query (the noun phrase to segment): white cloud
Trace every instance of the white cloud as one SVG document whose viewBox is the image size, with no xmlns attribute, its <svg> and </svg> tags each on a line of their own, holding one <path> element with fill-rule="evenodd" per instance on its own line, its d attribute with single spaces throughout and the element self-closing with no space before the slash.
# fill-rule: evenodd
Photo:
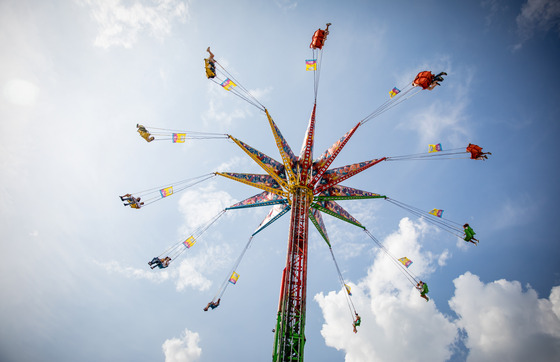
<svg viewBox="0 0 560 362">
<path fill-rule="evenodd" d="M 447 261 L 451 256 L 451 254 L 448 249 L 445 249 L 440 255 L 438 258 L 438 262 L 437 260 L 439 266 L 445 266 L 447 262 Z"/>
<path fill-rule="evenodd" d="M 227 129 L 234 121 L 248 118 L 254 114 L 255 108 L 232 92 L 225 91 L 220 87 L 215 84 L 209 84 L 207 90 L 209 98 L 208 104 L 208 108 L 201 118 L 205 124 L 211 125 L 215 129 Z M 260 103 L 272 92 L 273 88 L 269 87 L 252 89 L 246 91 L 242 89 L 236 90 L 242 95 L 250 99 L 249 95 L 255 97 Z M 237 74 L 235 67 L 230 67 L 229 62 L 225 59 L 220 59 L 220 64 L 232 74 Z"/>
<path fill-rule="evenodd" d="M 261 101 L 272 92 L 273 89 L 274 88 L 269 86 L 263 89 L 260 88 L 249 90 L 249 93 L 255 98 L 260 101 Z"/>
<path fill-rule="evenodd" d="M 281 9 L 285 11 L 290 10 L 292 10 L 296 8 L 298 4 L 298 2 L 293 0 L 275 0 L 276 5 Z"/>
<path fill-rule="evenodd" d="M 506 5 L 502 5 L 499 0 L 482 0 L 481 2 L 481 6 L 488 9 L 488 13 L 485 18 L 486 20 L 486 26 L 489 27 L 497 16 L 501 15 L 503 12 L 507 10 L 507 3 Z"/>
<path fill-rule="evenodd" d="M 335 245 L 331 242 L 333 245 L 333 251 L 338 259 L 339 256 L 342 259 L 352 259 L 359 256 L 364 254 L 368 245 L 364 244 L 350 242 L 346 241 L 347 242 L 340 242 L 344 239 L 338 239 L 338 243 Z"/>
<path fill-rule="evenodd" d="M 454 280 L 456 290 L 454 296 L 449 303 L 451 307 L 458 315 L 457 325 L 465 330 L 467 334 L 465 345 L 470 351 L 467 361 L 557 361 L 560 351 L 560 320 L 558 316 L 560 297 L 560 287 L 553 288 L 549 299 L 538 299 L 536 292 L 529 287 L 524 293 L 519 282 L 515 281 L 510 282 L 502 279 L 486 284 L 480 281 L 479 277 L 468 272 Z"/>
<path fill-rule="evenodd" d="M 179 211 L 184 215 L 185 223 L 181 234 L 191 233 L 196 227 L 200 227 L 208 222 L 222 210 L 236 202 L 229 193 L 222 191 L 216 191 L 215 186 L 212 184 L 202 188 L 194 190 L 190 189 L 183 193 L 179 201 Z"/>
<path fill-rule="evenodd" d="M 352 333 L 352 321 L 343 291 L 331 292 L 326 296 L 321 293 L 315 296 L 323 312 L 325 323 L 321 331 L 327 345 L 346 352 L 346 361 L 391 361 L 414 360 L 444 361 L 450 357 L 452 353 L 450 346 L 454 342 L 457 331 L 453 323 L 437 310 L 434 302 L 426 303 L 400 273 L 385 254 L 379 252 L 365 279 L 356 285 L 352 284 L 353 302 L 362 319 L 362 323 L 357 334 Z M 417 240 L 427 226 L 422 224 L 415 224 L 406 218 L 401 220 L 398 231 L 387 237 L 383 244 L 395 256 L 407 256 L 415 263 L 410 268 L 421 274 L 429 273 L 433 268 L 430 254 L 420 252 L 420 245 Z M 423 353 L 417 353 L 420 345 Z"/>
<path fill-rule="evenodd" d="M 550 297 L 550 301 L 552 304 L 552 309 L 555 314 L 559 319 L 560 317 L 560 287 L 554 287 L 551 292 Z"/>
<path fill-rule="evenodd" d="M 163 344 L 162 347 L 165 357 L 165 362 L 194 362 L 199 360 L 203 350 L 199 347 L 200 338 L 198 333 L 186 329 L 180 338 L 174 338 L 166 340 Z"/>
<path fill-rule="evenodd" d="M 176 285 L 176 290 L 181 291 L 188 287 L 202 291 L 208 290 L 212 286 L 212 282 L 208 279 L 200 272 L 199 268 L 203 266 L 202 259 L 198 258 L 187 258 L 182 261 L 178 268 L 179 274 Z"/>
<path fill-rule="evenodd" d="M 137 279 L 143 279 L 159 283 L 167 280 L 171 277 L 168 271 L 164 271 L 158 270 L 156 271 L 148 270 L 148 266 L 146 266 L 146 270 L 121 265 L 116 261 L 102 262 L 94 261 L 94 263 L 100 266 L 104 269 L 109 273 L 116 273 L 124 276 L 128 278 Z"/>
<path fill-rule="evenodd" d="M 248 157 L 238 157 L 236 156 L 218 165 L 215 170 L 219 172 L 231 172 L 231 170 L 252 168 L 262 172 L 262 169 L 258 165 L 255 167 L 256 163 Z"/>
<path fill-rule="evenodd" d="M 93 262 L 101 267 L 108 273 L 115 273 L 131 279 L 142 279 L 157 283 L 174 280 L 177 291 L 182 291 L 188 288 L 204 291 L 208 290 L 212 285 L 212 281 L 206 277 L 216 270 L 220 270 L 231 264 L 231 248 L 227 245 L 222 245 L 209 247 L 198 245 L 197 246 L 206 248 L 203 253 L 199 253 L 195 256 L 189 256 L 185 257 L 178 266 L 174 263 L 174 267 L 167 270 L 150 270 L 146 264 L 146 269 L 140 269 L 128 266 L 123 266 L 116 261 L 103 262 L 95 261 Z"/>
<path fill-rule="evenodd" d="M 79 2 L 90 7 L 93 19 L 99 24 L 100 29 L 94 43 L 97 47 L 108 48 L 112 46 L 122 46 L 129 49 L 137 40 L 139 33 L 146 31 L 151 35 L 160 39 L 169 34 L 171 30 L 171 22 L 176 19 L 184 21 L 188 14 L 187 4 L 178 0 L 151 0 L 152 5 L 145 5 L 138 1 L 133 2 L 130 6 L 125 6 L 121 0 L 80 0 Z"/>
<path fill-rule="evenodd" d="M 464 136 L 468 132 L 460 125 L 464 119 L 464 112 L 466 104 L 462 101 L 458 101 L 455 106 L 441 102 L 436 102 L 422 112 L 419 112 L 411 121 L 410 126 L 418 132 L 420 136 L 419 143 L 424 144 L 433 143 L 440 139 L 445 131 L 452 131 Z"/>
<path fill-rule="evenodd" d="M 443 82 L 432 91 L 422 90 L 415 98 L 424 98 L 429 106 L 417 109 L 399 123 L 399 128 L 415 130 L 419 135 L 418 144 L 425 148 L 426 143 L 431 144 L 444 141 L 448 145 L 464 145 L 465 137 L 469 135 L 469 128 L 465 126 L 468 115 L 466 111 L 469 104 L 469 91 L 471 83 L 477 71 L 465 68 L 455 69 L 449 56 L 442 55 L 430 61 L 418 65 L 413 69 L 402 71 L 397 79 L 397 84 L 409 84 L 419 71 L 430 70 L 436 74 L 442 71 L 448 73 Z M 460 76 L 460 82 L 452 81 Z M 448 83 L 447 79 L 453 80 Z"/>
<path fill-rule="evenodd" d="M 361 224 L 365 226 L 370 225 L 376 220 L 376 216 L 382 209 L 383 206 L 382 199 L 377 199 L 373 200 L 353 200 L 353 202 L 347 204 L 345 203 L 343 207 L 349 211 Z M 344 207 L 348 205 L 348 208 Z"/>
<path fill-rule="evenodd" d="M 463 70 L 460 72 L 455 72 L 455 74 L 461 74 L 461 84 L 448 84 L 444 81 L 440 87 L 436 87 L 432 92 L 446 92 L 446 99 L 452 98 L 449 100 L 438 100 L 431 102 L 429 107 L 415 113 L 411 119 L 401 124 L 402 127 L 415 130 L 419 135 L 419 145 L 441 142 L 442 137 L 445 137 L 446 143 L 453 145 L 459 144 L 462 145 L 469 131 L 463 126 L 467 117 L 466 111 L 469 101 L 467 96 L 469 87 L 472 80 L 472 72 L 467 70 Z M 453 75 L 450 64 L 435 68 L 438 69 L 445 69 L 451 75 Z M 433 94 L 425 94 L 422 96 L 430 96 Z"/>
<path fill-rule="evenodd" d="M 555 31 L 560 36 L 560 3 L 556 0 L 529 0 L 521 7 L 521 12 L 516 19 L 518 30 L 520 37 L 520 42 L 514 46 L 514 50 L 518 50 L 522 47 L 523 43 L 533 37 L 536 32 L 541 32 L 545 33 L 551 30 Z"/>
<path fill-rule="evenodd" d="M 202 291 L 208 290 L 212 285 L 212 281 L 208 279 L 205 275 L 221 269 L 227 265 L 231 264 L 231 248 L 227 245 L 220 245 L 206 248 L 203 253 L 199 253 L 194 257 L 188 257 L 183 260 L 179 266 L 178 270 L 179 274 L 176 284 L 176 290 L 181 291 L 189 287 Z"/>
<path fill-rule="evenodd" d="M 238 119 L 242 119 L 246 118 L 250 114 L 247 110 L 236 108 L 232 110 L 222 111 L 217 110 L 224 109 L 228 109 L 227 107 L 223 107 L 222 99 L 216 98 L 212 98 L 209 102 L 209 108 L 202 117 L 205 122 L 214 125 L 218 129 L 224 129 L 228 128 L 234 120 Z"/>
<path fill-rule="evenodd" d="M 451 309 L 457 313 L 458 319 L 451 319 L 440 312 L 433 298 L 427 303 L 418 296 L 418 292 L 412 287 L 384 253 L 379 252 L 365 278 L 356 284 L 348 282 L 352 288 L 354 304 L 363 321 L 356 334 L 352 333 L 351 314 L 343 291 L 316 294 L 315 299 L 322 310 L 325 321 L 321 331 L 327 345 L 344 351 L 346 355 L 345 361 L 399 361 L 403 360 L 446 361 L 452 356 L 458 342 L 462 341 L 468 350 L 467 361 L 554 361 L 560 353 L 560 285 L 553 288 L 548 299 L 539 299 L 535 291 L 529 287 L 523 292 L 520 282 L 500 280 L 485 284 L 476 276 L 468 272 L 454 279 L 455 294 L 449 302 Z M 405 255 L 414 261 L 409 270 L 425 278 L 436 268 L 434 262 L 444 266 L 451 254 L 445 249 L 437 258 L 421 249 L 418 240 L 427 229 L 425 224 L 412 222 L 405 218 L 399 223 L 399 230 L 386 238 L 383 244 L 396 258 Z"/>
</svg>

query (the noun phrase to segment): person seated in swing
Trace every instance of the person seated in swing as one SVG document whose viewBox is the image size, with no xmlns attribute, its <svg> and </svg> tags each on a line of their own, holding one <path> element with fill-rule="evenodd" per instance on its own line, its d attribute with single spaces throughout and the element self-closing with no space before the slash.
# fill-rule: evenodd
<svg viewBox="0 0 560 362">
<path fill-rule="evenodd" d="M 478 244 L 479 240 L 473 237 L 476 234 L 472 228 L 470 227 L 468 223 L 467 223 L 463 225 L 464 231 L 464 240 L 468 242 L 470 242 L 476 245 Z"/>
<path fill-rule="evenodd" d="M 125 202 L 126 201 L 133 202 L 134 200 L 133 196 L 132 195 L 128 193 L 129 194 L 122 195 L 124 196 L 119 196 L 121 200 L 121 201 Z M 125 206 L 127 206 L 126 204 Z"/>
<path fill-rule="evenodd" d="M 126 206 L 130 206 L 133 209 L 140 209 L 144 204 L 144 202 L 139 202 L 140 198 L 137 198 L 138 202 L 135 202 L 128 205 L 124 205 Z"/>
<path fill-rule="evenodd" d="M 221 298 L 219 298 L 216 302 L 212 301 L 208 303 L 206 307 L 202 310 L 207 311 L 210 307 L 212 310 L 218 307 L 220 303 Z"/>
<path fill-rule="evenodd" d="M 129 206 L 134 209 L 140 209 L 144 204 L 144 202 L 141 202 L 141 198 L 140 197 L 136 198 L 132 197 L 134 196 L 130 196 L 123 199 L 123 197 L 121 197 L 121 200 L 125 201 L 124 206 Z M 128 201 L 128 203 L 125 202 Z"/>
<path fill-rule="evenodd" d="M 137 131 L 141 136 L 143 138 L 148 142 L 152 142 L 155 139 L 153 135 L 152 137 L 151 135 L 147 129 L 142 125 L 137 124 Z"/>
<path fill-rule="evenodd" d="M 155 257 L 150 261 L 148 263 L 152 270 L 153 269 L 158 266 L 162 264 L 161 258 Z"/>
<path fill-rule="evenodd" d="M 208 46 L 207 51 L 209 53 L 209 57 L 204 59 L 205 63 L 205 67 L 207 78 L 210 79 L 214 78 L 216 75 L 215 62 L 214 55 L 210 50 L 210 46 L 209 48 Z"/>
<path fill-rule="evenodd" d="M 356 317 L 356 318 L 353 323 L 353 332 L 356 333 L 357 333 L 357 329 L 356 327 L 360 326 L 361 322 L 361 317 L 359 316 L 357 312 L 355 313 Z"/>
<path fill-rule="evenodd" d="M 325 39 L 326 41 L 327 34 L 328 36 L 329 34 L 329 26 L 333 24 L 331 23 L 326 23 L 326 27 L 324 31 L 324 36 L 325 38 L 324 37 L 323 44 Z"/>
<path fill-rule="evenodd" d="M 478 160 L 485 160 L 489 158 L 485 155 L 490 155 L 493 153 L 487 152 L 482 152 L 482 147 L 479 146 L 474 144 L 469 143 L 468 147 L 466 148 L 466 152 L 472 153 L 471 154 L 471 159 Z"/>
<path fill-rule="evenodd" d="M 148 263 L 151 268 L 152 269 L 154 269 L 156 267 L 160 268 L 161 269 L 166 268 L 168 267 L 171 260 L 171 258 L 167 256 L 165 258 L 161 259 L 157 257 L 155 257 L 149 262 Z"/>
<path fill-rule="evenodd" d="M 431 84 L 429 85 L 427 89 L 429 90 L 433 90 L 436 86 L 442 85 L 438 82 L 440 82 L 444 80 L 443 75 L 447 75 L 447 73 L 445 72 L 440 72 L 440 73 L 434 76 L 433 76 Z"/>
<path fill-rule="evenodd" d="M 416 288 L 420 291 L 420 296 L 426 300 L 428 303 L 429 299 L 426 294 L 430 291 L 429 290 L 427 284 L 422 281 L 419 281 L 417 284 Z"/>
</svg>

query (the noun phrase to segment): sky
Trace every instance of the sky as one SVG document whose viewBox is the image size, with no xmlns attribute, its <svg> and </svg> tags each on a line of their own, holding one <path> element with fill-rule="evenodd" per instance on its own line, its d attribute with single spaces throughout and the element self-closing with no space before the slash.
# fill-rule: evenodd
<svg viewBox="0 0 560 362">
<path fill-rule="evenodd" d="M 305 361 L 557 361 L 560 355 L 560 239 L 555 229 L 558 212 L 560 80 L 560 3 L 554 0 L 408 1 L 328 1 L 72 0 L 62 1 L 4 0 L 0 4 L 0 251 L 5 258 L 0 266 L 0 361 L 259 361 L 271 359 L 281 277 L 288 238 L 289 216 L 285 216 L 255 236 L 238 269 L 239 281 L 227 289 L 217 310 L 204 312 L 251 235 L 268 212 L 268 207 L 226 212 L 196 243 L 166 270 L 149 269 L 147 262 L 187 236 L 223 209 L 260 191 L 218 176 L 137 211 L 123 206 L 118 196 L 217 171 L 260 173 L 258 166 L 232 142 L 225 140 L 190 140 L 183 144 L 144 141 L 136 131 L 136 123 L 162 128 L 230 134 L 279 161 L 281 159 L 264 113 L 206 79 L 203 66 L 208 45 L 222 65 L 264 104 L 292 148 L 299 152 L 313 104 L 313 74 L 304 70 L 312 33 L 332 22 L 323 54 L 317 103 L 315 158 L 387 99 L 391 88 L 406 86 L 420 70 L 446 71 L 445 81 L 433 91 L 423 91 L 361 126 L 332 167 L 378 158 L 426 152 L 429 144 L 441 143 L 445 150 L 477 143 L 493 155 L 486 161 L 453 160 L 382 162 L 343 184 L 384 195 L 425 210 L 444 209 L 444 218 L 473 226 L 480 245 L 468 244 L 382 199 L 339 202 L 395 255 L 411 258 L 410 271 L 430 285 L 427 303 L 362 230 L 327 215 L 323 216 L 343 278 L 352 288 L 354 304 L 363 321 L 356 334 L 330 252 L 314 228 L 309 231 L 309 249 Z"/>
</svg>

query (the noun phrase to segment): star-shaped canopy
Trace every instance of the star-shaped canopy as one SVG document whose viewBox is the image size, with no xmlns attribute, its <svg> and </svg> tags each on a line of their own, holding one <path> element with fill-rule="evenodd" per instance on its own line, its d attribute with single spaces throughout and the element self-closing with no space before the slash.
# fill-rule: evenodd
<svg viewBox="0 0 560 362">
<path fill-rule="evenodd" d="M 296 156 L 266 109 L 265 112 L 275 139 L 282 161 L 280 162 L 248 145 L 232 136 L 227 136 L 243 149 L 267 174 L 254 174 L 223 172 L 217 172 L 217 174 L 228 178 L 263 190 L 264 191 L 229 207 L 228 210 L 252 207 L 257 207 L 273 205 L 272 209 L 253 235 L 259 232 L 290 210 L 290 201 L 292 192 L 297 188 L 307 188 L 313 195 L 308 216 L 326 242 L 331 246 L 321 213 L 325 213 L 364 229 L 366 228 L 334 200 L 348 200 L 378 198 L 385 198 L 385 196 L 341 185 L 340 183 L 378 163 L 385 160 L 385 158 L 370 160 L 332 169 L 329 167 L 360 125 L 359 123 L 337 141 L 317 159 L 313 162 L 313 153 L 316 103 L 313 108 L 299 157 Z"/>
</svg>

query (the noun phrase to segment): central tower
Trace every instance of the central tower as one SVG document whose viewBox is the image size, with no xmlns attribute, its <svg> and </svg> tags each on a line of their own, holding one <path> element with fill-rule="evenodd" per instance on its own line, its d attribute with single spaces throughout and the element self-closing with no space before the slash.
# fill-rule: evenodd
<svg viewBox="0 0 560 362">
<path fill-rule="evenodd" d="M 312 190 L 305 186 L 296 186 L 291 193 L 291 217 L 286 264 L 283 274 L 280 293 L 277 322 L 275 333 L 275 339 L 273 361 L 302 361 L 303 357 L 305 341 L 305 323 L 307 276 L 307 264 L 309 212 L 313 196 Z"/>
</svg>

